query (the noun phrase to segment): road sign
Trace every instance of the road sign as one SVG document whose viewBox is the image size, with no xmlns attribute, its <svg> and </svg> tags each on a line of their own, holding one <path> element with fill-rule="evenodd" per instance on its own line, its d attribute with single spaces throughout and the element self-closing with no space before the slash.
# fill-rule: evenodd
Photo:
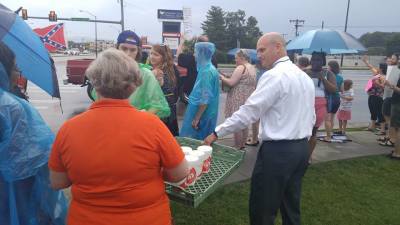
<svg viewBox="0 0 400 225">
<path fill-rule="evenodd" d="M 158 9 L 158 19 L 161 20 L 183 20 L 183 11 L 181 10 L 174 10 Z"/>
<path fill-rule="evenodd" d="M 71 21 L 88 21 L 91 19 L 87 18 L 80 18 L 74 17 L 76 18 L 71 18 Z"/>
</svg>

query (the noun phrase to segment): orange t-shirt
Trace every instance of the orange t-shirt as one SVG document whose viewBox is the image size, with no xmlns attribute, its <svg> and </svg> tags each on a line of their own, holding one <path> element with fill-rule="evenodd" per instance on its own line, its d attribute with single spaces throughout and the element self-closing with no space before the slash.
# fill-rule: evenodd
<svg viewBox="0 0 400 225">
<path fill-rule="evenodd" d="M 159 225 L 170 224 L 171 218 L 168 198 L 165 191 L 161 168 L 174 168 L 182 162 L 184 155 L 179 145 L 167 128 L 157 117 L 148 113 L 139 111 L 132 107 L 127 100 L 120 100 L 104 99 L 93 104 L 88 111 L 71 119 L 64 124 L 59 131 L 53 146 L 49 161 L 49 169 L 58 172 L 66 172 L 72 183 L 72 200 L 68 217 L 68 225 L 97 224 L 130 225 L 135 224 L 142 225 Z"/>
</svg>

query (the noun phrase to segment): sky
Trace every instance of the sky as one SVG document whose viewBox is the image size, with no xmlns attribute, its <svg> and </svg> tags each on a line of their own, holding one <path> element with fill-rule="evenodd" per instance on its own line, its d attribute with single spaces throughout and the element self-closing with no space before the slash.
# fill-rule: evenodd
<svg viewBox="0 0 400 225">
<path fill-rule="evenodd" d="M 140 36 L 148 36 L 148 40 L 153 43 L 161 43 L 161 23 L 157 18 L 157 9 L 174 9 L 181 10 L 184 6 L 192 9 L 192 28 L 194 36 L 202 33 L 201 24 L 206 18 L 207 11 L 213 6 L 219 6 L 225 11 L 245 10 L 246 16 L 253 16 L 258 20 L 261 31 L 265 33 L 274 31 L 282 33 L 287 40 L 293 39 L 295 34 L 294 24 L 288 20 L 299 19 L 305 20 L 304 26 L 299 28 L 299 33 L 314 29 L 320 29 L 323 20 L 325 28 L 344 30 L 345 19 L 348 0 L 221 0 L 217 1 L 205 0 L 124 0 L 125 28 L 133 30 Z M 116 0 L 0 0 L 0 3 L 13 10 L 17 9 L 21 6 L 27 9 L 29 16 L 40 16 L 47 17 L 50 10 L 54 10 L 59 18 L 84 17 L 93 17 L 79 10 L 85 10 L 97 16 L 97 20 L 106 20 L 119 21 L 121 17 L 120 10 L 120 2 Z M 400 32 L 400 0 L 351 0 L 349 14 L 347 31 L 356 37 L 368 32 L 380 31 L 389 32 Z M 94 23 L 65 21 L 65 34 L 68 40 L 83 41 L 94 40 Z M 121 25 L 98 24 L 98 39 L 115 40 L 121 29 Z M 53 23 L 46 20 L 28 19 L 27 23 L 33 28 L 44 27 Z"/>
</svg>

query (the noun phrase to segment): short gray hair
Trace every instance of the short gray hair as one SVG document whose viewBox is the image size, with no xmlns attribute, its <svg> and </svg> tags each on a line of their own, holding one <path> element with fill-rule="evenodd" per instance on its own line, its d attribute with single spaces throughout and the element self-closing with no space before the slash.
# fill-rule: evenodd
<svg viewBox="0 0 400 225">
<path fill-rule="evenodd" d="M 124 53 L 114 48 L 110 48 L 103 52 L 97 59 L 92 62 L 86 71 L 86 75 L 97 92 L 103 97 L 117 99 L 127 99 L 132 93 L 132 86 L 134 91 L 137 87 L 141 85 L 142 81 L 138 64 L 132 59 Z"/>
</svg>

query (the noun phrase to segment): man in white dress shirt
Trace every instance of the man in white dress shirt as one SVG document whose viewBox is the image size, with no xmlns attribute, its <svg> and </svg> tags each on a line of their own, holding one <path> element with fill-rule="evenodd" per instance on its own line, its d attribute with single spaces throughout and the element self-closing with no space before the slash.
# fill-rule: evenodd
<svg viewBox="0 0 400 225">
<path fill-rule="evenodd" d="M 259 150 L 251 181 L 251 188 L 249 204 L 250 225 L 273 225 L 278 209 L 280 209 L 284 225 L 295 224 L 300 224 L 300 206 L 301 184 L 302 178 L 306 170 L 309 156 L 309 146 L 307 140 L 311 135 L 313 126 L 315 122 L 314 103 L 315 92 L 313 82 L 310 77 L 290 61 L 286 54 L 285 41 L 279 33 L 267 33 L 258 40 L 257 47 L 257 54 L 262 66 L 267 70 L 260 79 L 256 89 L 243 106 L 237 111 L 204 140 L 205 144 L 211 144 L 219 138 L 245 128 L 261 118 L 261 130 L 260 137 L 263 142 Z"/>
</svg>

